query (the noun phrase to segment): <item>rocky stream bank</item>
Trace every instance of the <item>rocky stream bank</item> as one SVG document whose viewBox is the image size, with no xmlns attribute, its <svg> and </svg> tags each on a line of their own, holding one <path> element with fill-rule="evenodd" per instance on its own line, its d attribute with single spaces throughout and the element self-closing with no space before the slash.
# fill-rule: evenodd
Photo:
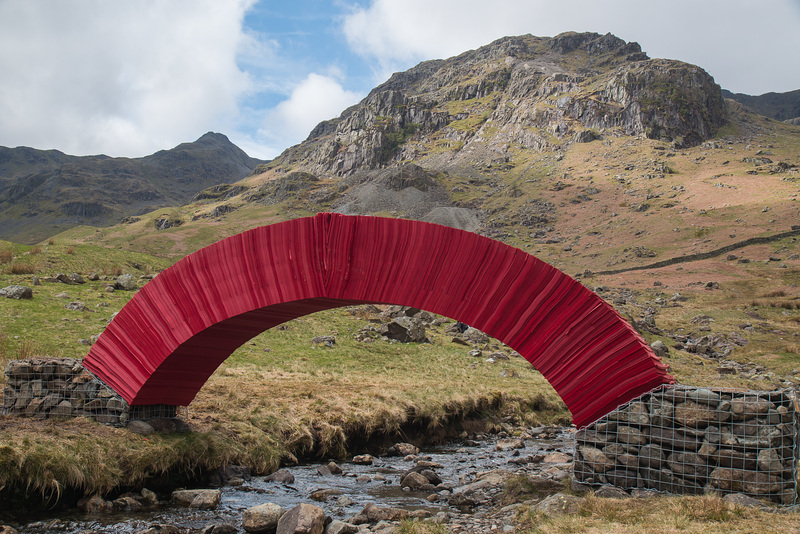
<svg viewBox="0 0 800 534">
<path fill-rule="evenodd" d="M 421 451 L 409 443 L 397 443 L 380 456 L 360 455 L 347 462 L 324 462 L 286 467 L 266 477 L 252 476 L 247 468 L 232 465 L 206 475 L 201 488 L 175 491 L 158 495 L 148 489 L 121 495 L 111 501 L 96 495 L 82 500 L 77 509 L 35 517 L 15 515 L 13 511 L 0 513 L 0 522 L 9 525 L 4 532 L 46 533 L 59 532 L 71 534 L 117 532 L 136 534 L 176 533 L 307 532 L 334 534 L 355 532 L 388 534 L 395 531 L 403 520 L 418 519 L 442 523 L 453 533 L 512 532 L 516 510 L 521 504 L 509 499 L 506 487 L 514 479 L 524 475 L 537 489 L 539 498 L 529 504 L 566 489 L 570 478 L 574 445 L 574 429 L 545 426 L 510 433 L 463 435 L 459 441 Z"/>
<path fill-rule="evenodd" d="M 551 425 L 492 435 L 462 435 L 459 441 L 421 451 L 410 443 L 397 443 L 379 456 L 360 455 L 347 462 L 320 462 L 286 467 L 265 477 L 251 475 L 247 467 L 229 466 L 205 475 L 202 488 L 178 490 L 158 495 L 146 489 L 109 500 L 97 495 L 81 500 L 78 509 L 36 517 L 17 516 L 11 511 L 0 512 L 0 521 L 7 524 L 0 532 L 91 534 L 114 532 L 134 534 L 225 534 L 242 533 L 389 534 L 398 532 L 405 520 L 421 520 L 440 524 L 449 532 L 458 534 L 514 532 L 518 512 L 529 507 L 546 515 L 576 513 L 589 487 L 572 481 L 575 429 Z M 644 498 L 659 495 L 654 489 L 634 488 L 628 491 L 610 486 L 595 488 L 595 496 L 617 498 Z M 765 503 L 738 493 L 724 497 L 731 502 L 766 508 Z"/>
</svg>

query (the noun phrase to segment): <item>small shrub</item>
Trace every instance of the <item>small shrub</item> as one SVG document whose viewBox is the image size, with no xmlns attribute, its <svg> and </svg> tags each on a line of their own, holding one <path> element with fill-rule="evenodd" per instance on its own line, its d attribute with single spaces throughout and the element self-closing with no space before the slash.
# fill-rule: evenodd
<svg viewBox="0 0 800 534">
<path fill-rule="evenodd" d="M 48 241 L 49 246 L 50 245 L 54 245 L 55 243 L 55 242 L 54 238 L 50 238 Z"/>
<path fill-rule="evenodd" d="M 65 249 L 65 253 L 68 254 L 73 254 L 75 253 L 75 249 L 74 246 L 69 246 Z"/>
<path fill-rule="evenodd" d="M 37 245 L 38 246 L 35 246 L 28 252 L 33 255 L 41 253 L 42 251 L 41 247 Z"/>
<path fill-rule="evenodd" d="M 10 250 L 0 250 L 0 263 L 9 263 L 13 258 L 13 252 Z"/>
<path fill-rule="evenodd" d="M 43 355 L 41 348 L 37 342 L 29 339 L 23 339 L 17 349 L 17 359 L 27 359 Z"/>
<path fill-rule="evenodd" d="M 9 268 L 9 273 L 14 275 L 35 274 L 36 270 L 35 266 L 27 263 L 13 262 Z"/>
<path fill-rule="evenodd" d="M 110 276 L 119 276 L 124 273 L 123 269 L 117 265 L 113 265 L 110 267 L 103 267 L 102 270 L 103 275 Z"/>
</svg>

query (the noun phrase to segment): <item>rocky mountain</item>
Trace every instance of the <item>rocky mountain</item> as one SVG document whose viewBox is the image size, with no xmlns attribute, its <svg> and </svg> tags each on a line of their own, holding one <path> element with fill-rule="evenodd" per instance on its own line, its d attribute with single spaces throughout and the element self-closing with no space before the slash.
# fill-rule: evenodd
<svg viewBox="0 0 800 534">
<path fill-rule="evenodd" d="M 545 174 L 575 146 L 602 139 L 637 137 L 661 142 L 676 150 L 696 146 L 713 137 L 728 121 L 728 111 L 720 89 L 711 76 L 697 66 L 670 60 L 648 58 L 637 43 L 629 43 L 610 34 L 567 33 L 551 38 L 524 36 L 503 38 L 488 45 L 446 60 L 426 61 L 407 71 L 394 74 L 388 81 L 372 90 L 362 102 L 346 110 L 337 118 L 320 123 L 302 144 L 292 147 L 266 166 L 263 174 L 247 182 L 248 189 L 224 207 L 228 211 L 253 202 L 274 204 L 287 198 L 274 193 L 278 189 L 299 191 L 311 212 L 318 205 L 346 213 L 365 214 L 384 213 L 452 225 L 493 235 L 485 226 L 487 215 L 511 209 L 513 219 L 528 226 L 548 226 L 554 207 L 542 198 L 508 202 L 491 196 L 506 189 L 514 199 L 523 198 L 531 187 L 524 186 Z"/>
<path fill-rule="evenodd" d="M 220 133 L 207 133 L 192 143 L 188 143 L 141 158 L 115 158 L 102 155 L 81 157 L 67 155 L 55 150 L 44 151 L 25 147 L 12 148 L 0 147 L 0 238 L 20 242 L 36 242 L 67 228 L 83 224 L 102 226 L 116 223 L 125 217 L 147 212 L 159 207 L 186 203 L 199 191 L 224 182 L 234 182 L 249 175 L 262 162 L 248 156 Z"/>
<path fill-rule="evenodd" d="M 671 142 L 678 146 L 695 146 L 713 135 L 728 120 L 721 92 L 711 76 L 698 67 L 676 61 L 649 59 L 636 43 L 628 43 L 612 35 L 564 33 L 554 38 L 509 37 L 450 59 L 424 62 L 409 71 L 398 73 L 336 119 L 322 123 L 313 130 L 307 140 L 280 157 L 276 165 L 300 166 L 320 176 L 344 176 L 406 160 L 427 160 L 433 167 L 511 157 L 515 151 L 529 149 L 540 151 L 557 149 L 573 142 L 587 142 L 603 134 L 642 135 Z"/>
<path fill-rule="evenodd" d="M 754 96 L 722 90 L 722 94 L 726 98 L 734 100 L 750 108 L 760 114 L 781 121 L 794 121 L 794 125 L 800 123 L 800 90 L 781 93 L 770 92 L 759 96 Z"/>
</svg>

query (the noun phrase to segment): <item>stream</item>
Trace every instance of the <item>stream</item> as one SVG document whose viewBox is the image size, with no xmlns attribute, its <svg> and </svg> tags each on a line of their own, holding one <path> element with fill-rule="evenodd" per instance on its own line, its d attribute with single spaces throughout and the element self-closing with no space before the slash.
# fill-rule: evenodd
<svg viewBox="0 0 800 534">
<path fill-rule="evenodd" d="M 371 466 L 342 461 L 339 465 L 344 472 L 338 475 L 320 474 L 317 470 L 328 462 L 309 463 L 284 468 L 294 476 L 294 483 L 286 484 L 266 480 L 263 476 L 253 477 L 238 486 L 223 486 L 220 504 L 213 510 L 199 510 L 178 507 L 170 503 L 170 495 L 159 495 L 160 504 L 141 511 L 98 515 L 89 515 L 77 510 L 53 512 L 50 516 L 46 510 L 36 517 L 15 517 L 14 512 L 0 511 L 0 524 L 9 524 L 23 533 L 136 533 L 157 525 L 171 525 L 190 532 L 199 532 L 210 524 L 227 523 L 242 531 L 242 514 L 248 508 L 269 502 L 279 505 L 285 510 L 304 502 L 321 507 L 330 518 L 346 521 L 356 515 L 368 504 L 418 511 L 415 515 L 434 516 L 443 512 L 452 515 L 464 514 L 463 511 L 449 505 L 447 498 L 457 488 L 473 481 L 479 473 L 500 469 L 526 474 L 550 472 L 555 479 L 570 471 L 568 463 L 542 459 L 554 452 L 572 457 L 574 445 L 574 430 L 564 427 L 539 427 L 529 429 L 522 435 L 524 448 L 512 448 L 502 434 L 494 436 L 480 435 L 464 440 L 424 449 L 415 457 L 375 457 Z M 400 487 L 400 477 L 420 460 L 430 462 L 442 482 L 434 491 L 410 491 Z M 333 494 L 323 502 L 311 499 L 310 494 L 321 489 Z"/>
</svg>

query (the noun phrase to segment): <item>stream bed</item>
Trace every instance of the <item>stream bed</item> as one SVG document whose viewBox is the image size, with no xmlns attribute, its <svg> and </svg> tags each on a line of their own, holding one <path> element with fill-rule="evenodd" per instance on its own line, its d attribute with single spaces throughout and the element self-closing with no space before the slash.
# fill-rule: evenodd
<svg viewBox="0 0 800 534">
<path fill-rule="evenodd" d="M 44 511 L 36 517 L 15 516 L 13 512 L 0 511 L 0 524 L 9 524 L 23 533 L 138 533 L 156 525 L 172 525 L 184 532 L 199 532 L 213 524 L 227 523 L 242 532 L 242 514 L 246 509 L 265 503 L 274 503 L 287 510 L 303 502 L 321 507 L 330 518 L 346 521 L 359 513 L 367 504 L 415 511 L 418 516 L 434 516 L 443 512 L 454 515 L 464 514 L 464 510 L 449 505 L 448 497 L 460 487 L 472 482 L 480 473 L 500 469 L 526 474 L 537 473 L 559 479 L 569 473 L 574 445 L 574 430 L 563 427 L 540 427 L 527 430 L 521 437 L 522 442 L 497 436 L 478 435 L 464 440 L 424 449 L 412 458 L 396 456 L 374 457 L 371 465 L 346 462 L 337 463 L 344 473 L 332 475 L 323 467 L 328 461 L 285 467 L 295 479 L 289 484 L 270 481 L 262 476 L 252 477 L 241 485 L 221 487 L 221 502 L 213 511 L 177 507 L 171 503 L 169 494 L 159 495 L 159 504 L 140 511 L 90 515 L 77 510 L 51 512 Z M 434 491 L 411 491 L 401 488 L 399 479 L 419 461 L 428 462 L 442 482 Z M 311 494 L 318 490 L 328 490 L 329 497 L 323 501 L 312 499 Z"/>
</svg>

